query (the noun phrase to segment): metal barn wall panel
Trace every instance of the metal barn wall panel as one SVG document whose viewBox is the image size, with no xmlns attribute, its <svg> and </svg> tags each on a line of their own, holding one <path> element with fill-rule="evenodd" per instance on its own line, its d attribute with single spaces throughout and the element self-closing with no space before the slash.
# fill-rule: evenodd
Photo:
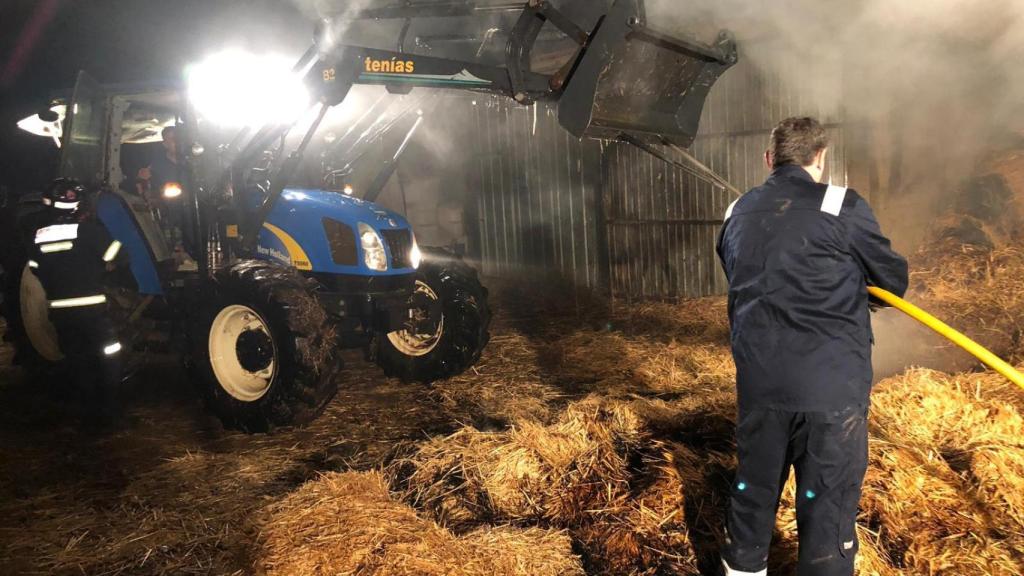
<svg viewBox="0 0 1024 576">
<path fill-rule="evenodd" d="M 669 298 L 701 296 L 722 293 L 726 287 L 720 273 L 714 249 L 721 218 L 732 198 L 728 192 L 703 185 L 697 178 L 667 164 L 645 152 L 627 144 L 613 144 L 606 149 L 607 177 L 605 184 L 609 265 L 609 286 L 613 295 L 629 298 Z"/>
<path fill-rule="evenodd" d="M 522 107 L 501 99 L 482 98 L 472 107 L 476 128 L 474 141 L 465 143 L 479 156 L 478 193 L 479 247 L 484 274 L 502 276 L 557 272 L 578 285 L 597 286 L 599 261 L 597 204 L 601 145 L 597 142 L 577 140 L 562 129 L 553 110 L 544 106 Z"/>
<path fill-rule="evenodd" d="M 609 265 L 609 287 L 613 295 L 631 298 L 678 298 L 723 294 L 728 288 L 714 249 L 724 212 L 736 196 L 630 146 L 613 143 L 606 148 L 608 166 L 605 184 Z M 828 179 L 844 186 L 848 177 L 841 109 L 836 98 L 812 84 L 820 76 L 797 73 L 796 61 L 781 66 L 778 74 L 764 74 L 744 59 L 718 82 L 710 95 L 701 121 L 701 131 L 690 152 L 703 163 L 743 192 L 762 183 L 767 175 L 762 153 L 768 148 L 771 129 L 782 119 L 796 115 L 815 115 L 827 126 L 833 145 L 828 161 Z M 683 162 L 682 155 L 665 149 L 665 154 Z M 755 49 L 772 51 L 771 45 L 759 45 Z"/>
<path fill-rule="evenodd" d="M 502 99 L 480 98 L 473 110 L 476 134 L 464 145 L 479 157 L 479 248 L 485 274 L 503 276 L 554 271 L 576 283 L 632 299 L 670 299 L 721 294 L 728 289 L 715 253 L 715 242 L 725 210 L 735 196 L 625 143 L 579 142 L 560 128 L 553 108 L 542 105 L 526 108 Z M 766 74 L 743 59 L 714 87 L 704 112 L 700 134 L 690 151 L 698 160 L 744 191 L 763 182 L 767 174 L 762 160 L 772 128 L 783 118 L 796 115 L 815 115 L 827 125 L 833 144 L 827 176 L 833 184 L 847 184 L 847 157 L 839 98 L 816 84 L 820 75 L 798 73 L 798 61 L 781 64 L 776 73 Z M 664 154 L 682 160 L 682 155 L 667 149 Z M 772 50 L 771 45 L 759 44 L 750 49 Z"/>
</svg>

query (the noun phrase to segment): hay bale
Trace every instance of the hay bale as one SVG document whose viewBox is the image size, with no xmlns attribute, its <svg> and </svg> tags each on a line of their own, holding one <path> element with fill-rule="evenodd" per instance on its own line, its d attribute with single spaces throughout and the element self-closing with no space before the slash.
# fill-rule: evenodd
<svg viewBox="0 0 1024 576">
<path fill-rule="evenodd" d="M 629 336 L 619 332 L 578 331 L 558 341 L 550 353 L 551 359 L 558 370 L 559 379 L 582 385 L 606 395 L 617 392 L 627 394 L 645 391 L 660 393 L 691 392 L 697 393 L 716 388 L 732 388 L 735 381 L 735 367 L 729 347 L 723 344 L 679 340 L 645 336 Z"/>
<path fill-rule="evenodd" d="M 539 575 L 544 574 L 554 574 L 569 576 L 583 573 L 579 558 L 572 554 L 571 538 L 565 532 L 535 528 L 520 529 L 507 527 L 488 527 L 480 529 L 458 538 L 468 549 L 472 562 L 472 569 L 475 574 Z"/>
<path fill-rule="evenodd" d="M 442 522 L 466 525 L 489 521 L 528 521 L 568 528 L 584 550 L 591 573 L 697 573 L 697 558 L 690 540 L 685 514 L 685 485 L 699 482 L 701 459 L 682 447 L 652 442 L 631 403 L 589 399 L 572 404 L 555 423 L 547 426 L 527 421 L 503 433 L 483 433 L 469 428 L 447 438 L 432 441 L 401 466 L 407 475 L 394 476 L 405 486 L 409 500 L 435 512 Z"/>
<path fill-rule="evenodd" d="M 965 452 L 984 445 L 1019 446 L 1024 445 L 1024 418 L 1010 405 L 984 397 L 977 385 L 972 382 L 970 377 L 954 376 L 926 369 L 913 369 L 881 383 L 872 399 L 872 416 L 874 424 L 883 431 L 890 441 L 895 441 L 924 449 L 951 449 Z"/>
<path fill-rule="evenodd" d="M 984 523 L 1001 527 L 1011 533 L 1019 533 L 1024 525 L 1024 419 L 1014 406 L 999 398 L 1007 392 L 983 393 L 983 386 L 992 384 L 992 377 L 985 375 L 951 376 L 927 370 L 914 370 L 885 383 L 884 389 L 874 396 L 875 423 L 879 433 L 889 441 L 912 447 L 933 455 L 934 466 L 957 474 L 964 490 L 974 495 L 978 503 L 984 506 L 989 517 Z"/>
<path fill-rule="evenodd" d="M 412 457 L 395 461 L 387 470 L 393 485 L 401 486 L 405 492 L 405 499 L 418 508 L 425 509 L 439 522 L 447 526 L 459 526 L 476 523 L 493 516 L 491 500 L 484 488 L 483 472 L 485 468 L 484 461 L 500 460 L 503 434 L 481 432 L 471 427 L 467 427 L 447 437 L 432 439 L 419 447 Z M 505 470 L 513 472 L 510 482 L 528 482 L 533 475 L 531 468 L 521 461 L 517 467 L 506 467 Z"/>
<path fill-rule="evenodd" d="M 623 390 L 635 387 L 632 374 L 637 362 L 635 356 L 629 356 L 627 350 L 630 341 L 621 332 L 582 330 L 578 330 L 565 337 L 554 337 L 545 359 L 548 364 L 554 367 L 559 381 L 605 393 L 609 390 Z"/>
<path fill-rule="evenodd" d="M 952 325 L 962 329 L 970 336 L 998 354 L 1008 356 L 1012 359 L 1021 353 L 1017 335 L 1021 332 L 1020 318 L 1024 318 L 1024 255 L 1015 242 L 988 250 L 967 246 L 950 246 L 949 242 L 933 242 L 912 257 L 911 298 L 923 307 Z"/>
<path fill-rule="evenodd" d="M 1010 533 L 1024 534 L 1024 449 L 1010 446 L 979 448 L 970 454 L 970 476 L 976 484 L 976 491 L 980 500 L 986 504 L 995 522 Z"/>
<path fill-rule="evenodd" d="M 448 380 L 441 386 L 434 387 L 431 392 L 448 413 L 460 421 L 506 423 L 530 419 L 546 422 L 550 420 L 551 405 L 561 399 L 563 392 L 545 380 L 540 370 L 536 345 L 520 333 L 497 334 L 492 337 L 479 363 L 466 373 Z"/>
<path fill-rule="evenodd" d="M 391 499 L 383 477 L 378 473 L 350 473 L 328 474 L 306 484 L 286 498 L 270 506 L 262 523 L 261 545 L 258 564 L 268 575 L 349 574 L 403 575 L 408 574 L 469 576 L 497 574 L 514 575 L 582 575 L 581 563 L 571 552 L 571 543 L 567 535 L 552 530 L 503 528 L 482 530 L 459 538 L 435 523 L 419 517 L 414 509 Z"/>
<path fill-rule="evenodd" d="M 870 532 L 863 524 L 858 524 L 857 529 L 859 544 L 859 550 L 855 562 L 855 571 L 858 576 L 899 576 L 906 573 L 894 566 L 877 534 Z"/>
<path fill-rule="evenodd" d="M 635 343 L 626 346 L 627 359 L 636 361 L 633 370 L 634 380 L 644 383 L 648 389 L 657 392 L 675 392 L 688 391 L 696 393 L 707 389 L 722 388 L 732 389 L 735 382 L 736 371 L 730 349 L 725 345 L 690 344 L 673 341 L 665 344 L 651 342 Z"/>
<path fill-rule="evenodd" d="M 676 455 L 686 450 L 678 446 L 656 444 L 652 454 L 645 458 L 643 474 L 636 480 L 644 486 L 635 486 L 631 497 L 617 514 L 602 517 L 597 521 L 572 528 L 573 533 L 583 544 L 591 572 L 606 574 L 699 574 L 696 554 L 690 539 L 685 514 L 685 476 L 694 474 L 693 462 L 684 456 L 683 461 L 679 462 Z"/>
<path fill-rule="evenodd" d="M 897 566 L 905 567 L 911 574 L 934 574 L 938 573 L 1003 575 L 1019 574 L 1019 567 L 1011 542 L 993 532 L 987 521 L 987 514 L 964 496 L 966 491 L 957 475 L 936 455 L 900 447 L 874 445 L 871 450 L 871 465 L 866 479 L 862 504 L 868 519 L 879 526 L 879 538 Z"/>
<path fill-rule="evenodd" d="M 621 308 L 613 316 L 614 320 L 625 327 L 627 333 L 631 335 L 642 334 L 667 340 L 677 340 L 687 342 L 703 342 L 713 344 L 729 344 L 729 325 L 726 298 L 720 297 L 703 298 L 682 300 L 674 303 L 656 302 L 644 302 Z"/>
<path fill-rule="evenodd" d="M 405 488 L 409 501 L 433 512 L 438 520 L 448 525 L 472 524 L 479 521 L 541 519 L 564 525 L 620 507 L 629 479 L 628 458 L 641 444 L 645 437 L 640 419 L 625 404 L 588 399 L 570 405 L 556 423 L 546 426 L 528 420 L 505 432 L 488 433 L 466 428 L 446 438 L 435 439 L 425 444 L 410 458 L 398 461 L 389 469 L 397 484 Z"/>
</svg>

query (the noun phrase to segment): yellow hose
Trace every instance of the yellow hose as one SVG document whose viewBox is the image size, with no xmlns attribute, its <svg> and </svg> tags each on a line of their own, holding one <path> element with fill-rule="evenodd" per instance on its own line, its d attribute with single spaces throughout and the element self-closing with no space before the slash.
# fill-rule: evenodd
<svg viewBox="0 0 1024 576">
<path fill-rule="evenodd" d="M 1012 366 L 979 344 L 918 307 L 887 291 L 876 287 L 868 287 L 869 293 L 880 300 L 900 310 L 978 358 L 982 362 L 1001 374 L 1024 390 L 1024 376 Z"/>
</svg>

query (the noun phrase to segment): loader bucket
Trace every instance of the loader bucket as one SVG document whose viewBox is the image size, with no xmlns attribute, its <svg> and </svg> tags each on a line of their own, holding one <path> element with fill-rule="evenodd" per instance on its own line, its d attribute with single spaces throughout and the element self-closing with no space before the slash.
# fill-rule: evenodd
<svg viewBox="0 0 1024 576">
<path fill-rule="evenodd" d="M 576 136 L 600 139 L 617 139 L 625 135 L 650 144 L 671 143 L 688 148 L 696 136 L 705 101 L 712 86 L 725 71 L 738 61 L 736 45 L 730 34 L 722 32 L 716 44 L 711 46 L 662 34 L 643 26 L 639 0 L 617 0 L 592 35 L 567 83 L 559 103 L 559 119 L 564 128 Z"/>
</svg>

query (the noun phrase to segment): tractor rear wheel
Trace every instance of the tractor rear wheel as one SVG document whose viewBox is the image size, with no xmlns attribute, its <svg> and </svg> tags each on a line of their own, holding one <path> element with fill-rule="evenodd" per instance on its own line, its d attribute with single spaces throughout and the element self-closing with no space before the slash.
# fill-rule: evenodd
<svg viewBox="0 0 1024 576">
<path fill-rule="evenodd" d="M 29 265 L 29 250 L 35 230 L 43 221 L 36 213 L 21 216 L 4 213 L 11 219 L 0 232 L 3 237 L 0 242 L 7 249 L 1 258 L 4 273 L 2 314 L 6 321 L 5 340 L 13 344 L 15 351 L 15 363 L 25 369 L 31 378 L 61 383 L 61 372 L 64 363 L 55 328 L 49 319 L 48 300 L 44 289 Z"/>
<path fill-rule="evenodd" d="M 425 248 L 423 261 L 416 279 L 416 289 L 410 301 L 413 312 L 409 328 L 380 336 L 375 357 L 387 375 L 409 381 L 428 383 L 459 375 L 479 361 L 482 352 L 489 340 L 490 312 L 487 289 L 481 284 L 477 272 L 458 256 L 447 250 Z"/>
<path fill-rule="evenodd" d="M 226 426 L 252 433 L 270 431 L 276 427 L 309 423 L 321 414 L 337 390 L 336 376 L 341 362 L 335 357 L 333 330 L 308 281 L 292 269 L 261 261 L 242 261 L 216 274 L 214 293 L 190 331 L 190 366 L 208 405 Z"/>
<path fill-rule="evenodd" d="M 45 289 L 26 263 L 21 269 L 12 271 L 8 279 L 9 285 L 6 291 L 6 311 L 7 329 L 6 338 L 13 344 L 15 351 L 15 362 L 27 371 L 31 379 L 61 381 L 61 372 L 64 367 L 64 357 L 60 347 L 56 330 L 49 318 L 48 302 Z"/>
</svg>

